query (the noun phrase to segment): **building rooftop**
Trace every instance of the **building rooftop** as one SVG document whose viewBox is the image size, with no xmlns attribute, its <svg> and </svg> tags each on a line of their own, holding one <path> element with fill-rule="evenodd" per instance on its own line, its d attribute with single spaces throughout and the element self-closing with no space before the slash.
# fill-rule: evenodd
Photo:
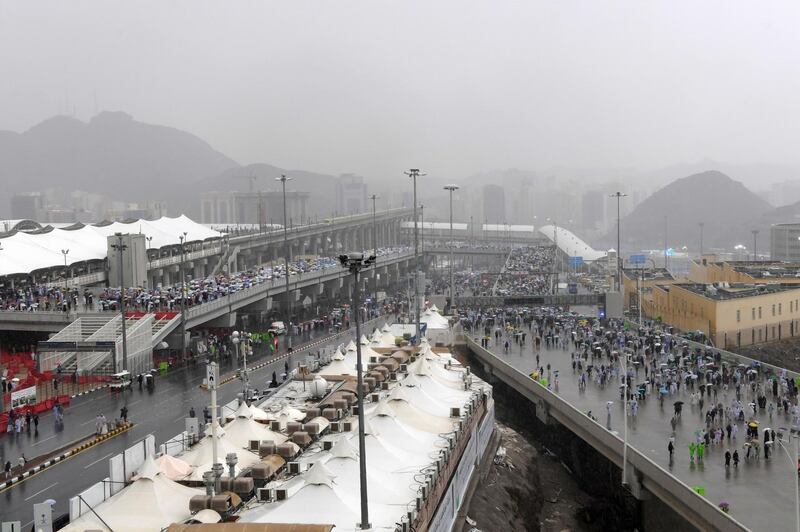
<svg viewBox="0 0 800 532">
<path fill-rule="evenodd" d="M 746 274 L 754 278 L 763 279 L 767 280 L 771 278 L 795 278 L 800 277 L 800 264 L 787 262 L 775 261 L 732 261 L 728 263 L 735 271 Z"/>
<path fill-rule="evenodd" d="M 799 285 L 768 284 L 770 285 L 760 284 L 726 283 L 718 283 L 715 285 L 709 285 L 697 283 L 683 283 L 671 285 L 697 294 L 712 300 L 726 300 L 767 295 L 792 290 L 796 290 L 800 289 Z"/>
<path fill-rule="evenodd" d="M 643 274 L 645 280 L 654 280 L 658 281 L 673 280 L 676 278 L 665 268 L 646 268 L 642 269 L 636 268 L 623 268 L 623 272 L 625 276 L 632 280 L 641 279 Z"/>
</svg>

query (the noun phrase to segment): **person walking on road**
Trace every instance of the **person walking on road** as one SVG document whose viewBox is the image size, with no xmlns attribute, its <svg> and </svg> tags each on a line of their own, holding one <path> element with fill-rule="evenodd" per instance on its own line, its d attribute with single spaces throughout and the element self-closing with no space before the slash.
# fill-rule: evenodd
<svg viewBox="0 0 800 532">
<path fill-rule="evenodd" d="M 734 467 L 738 467 L 739 461 L 739 457 L 738 450 L 734 450 L 732 457 L 734 465 Z"/>
<path fill-rule="evenodd" d="M 730 467 L 731 459 L 732 456 L 730 450 L 726 450 L 724 457 L 725 457 L 725 467 L 728 468 Z"/>
<path fill-rule="evenodd" d="M 122 420 L 126 423 L 127 423 L 128 419 L 128 410 L 127 406 L 123 406 L 120 411 L 120 416 Z"/>
<path fill-rule="evenodd" d="M 33 417 L 33 422 L 35 431 L 35 435 L 38 435 L 38 432 L 39 418 L 38 414 L 34 414 Z"/>
<path fill-rule="evenodd" d="M 667 448 L 669 453 L 669 458 L 671 464 L 673 460 L 674 450 L 674 444 L 672 438 L 670 438 Z"/>
<path fill-rule="evenodd" d="M 193 407 L 190 407 L 189 413 L 189 417 L 191 418 L 195 418 L 196 416 L 196 415 L 195 411 Z"/>
</svg>

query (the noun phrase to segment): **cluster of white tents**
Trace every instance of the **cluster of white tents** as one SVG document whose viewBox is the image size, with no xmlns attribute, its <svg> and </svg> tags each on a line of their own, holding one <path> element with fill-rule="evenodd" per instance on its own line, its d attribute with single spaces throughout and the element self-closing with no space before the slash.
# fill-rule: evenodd
<svg viewBox="0 0 800 532">
<path fill-rule="evenodd" d="M 107 238 L 117 233 L 129 234 L 144 234 L 148 239 L 148 248 L 157 249 L 167 246 L 178 245 L 182 236 L 186 234 L 187 242 L 200 241 L 222 237 L 221 233 L 197 223 L 182 215 L 176 218 L 164 217 L 152 221 L 140 220 L 129 222 L 116 222 L 104 225 L 85 225 L 72 228 L 55 228 L 46 232 L 36 233 L 16 232 L 0 240 L 1 247 L 0 276 L 24 274 L 43 269 L 64 266 L 65 256 L 61 250 L 68 250 L 66 257 L 67 265 L 88 261 L 106 259 L 108 249 Z"/>
<path fill-rule="evenodd" d="M 379 393 L 379 400 L 368 403 L 365 409 L 365 441 L 370 522 L 375 530 L 393 529 L 411 507 L 419 494 L 424 470 L 434 465 L 439 450 L 448 446 L 447 435 L 452 433 L 458 420 L 450 417 L 452 408 L 463 408 L 471 399 L 473 390 L 465 390 L 464 381 L 465 370 L 447 353 L 436 353 L 423 338 L 420 349 L 421 356 L 408 365 L 406 374 L 388 390 Z M 271 487 L 285 489 L 288 496 L 284 501 L 258 505 L 241 513 L 240 522 L 334 524 L 338 529 L 351 530 L 360 517 L 360 493 L 357 428 L 354 420 L 352 433 L 328 434 L 322 438 L 332 442 L 331 450 L 304 454 L 298 459 L 304 472 L 285 481 L 273 483 Z M 318 371 L 323 375 L 355 375 L 356 347 L 352 341 L 344 350 L 337 350 L 332 363 Z M 379 354 L 372 348 L 394 347 L 394 336 L 385 328 L 375 330 L 370 338 L 361 337 L 362 361 Z"/>
</svg>

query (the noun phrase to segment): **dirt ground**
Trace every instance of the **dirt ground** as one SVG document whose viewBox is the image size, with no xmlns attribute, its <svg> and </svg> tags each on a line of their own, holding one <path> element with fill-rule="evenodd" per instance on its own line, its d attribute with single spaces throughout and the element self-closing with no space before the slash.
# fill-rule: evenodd
<svg viewBox="0 0 800 532">
<path fill-rule="evenodd" d="M 541 531 L 546 532 L 577 531 L 590 531 L 595 529 L 581 520 L 580 515 L 594 503 L 592 497 L 582 492 L 568 471 L 556 457 L 508 426 L 498 421 L 496 427 L 501 436 L 500 445 L 488 472 L 475 491 L 466 513 L 474 525 L 468 522 L 462 528 L 463 532 Z"/>
</svg>

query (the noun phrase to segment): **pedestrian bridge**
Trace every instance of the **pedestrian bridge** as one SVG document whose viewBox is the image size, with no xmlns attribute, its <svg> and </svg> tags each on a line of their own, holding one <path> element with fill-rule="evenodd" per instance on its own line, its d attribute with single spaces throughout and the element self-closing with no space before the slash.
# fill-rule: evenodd
<svg viewBox="0 0 800 532">
<path fill-rule="evenodd" d="M 720 463 L 721 451 L 715 450 L 707 455 L 705 466 L 690 467 L 686 456 L 678 456 L 673 466 L 667 467 L 666 444 L 669 432 L 668 415 L 662 421 L 656 398 L 640 410 L 638 424 L 629 429 L 627 481 L 630 491 L 642 504 L 644 522 L 654 524 L 656 529 L 666 529 L 668 524 L 658 506 L 663 503 L 698 530 L 738 531 L 763 528 L 773 515 L 781 515 L 781 530 L 787 529 L 793 517 L 794 490 L 790 483 L 798 480 L 790 462 L 783 463 L 784 456 L 775 455 L 767 466 L 771 471 L 755 470 L 761 465 L 745 464 L 737 472 L 726 471 Z M 569 351 L 542 347 L 540 365 L 548 365 L 560 372 L 560 381 L 553 391 L 527 376 L 537 364 L 532 349 L 513 346 L 509 354 L 497 354 L 482 346 L 476 338 L 466 337 L 466 343 L 472 355 L 482 366 L 490 380 L 497 378 L 533 403 L 538 420 L 545 424 L 561 424 L 621 469 L 623 461 L 622 406 L 614 386 L 607 387 L 605 394 L 590 390 L 581 394 L 572 372 Z M 676 446 L 679 451 L 685 449 L 687 438 L 702 422 L 699 416 L 695 425 L 691 419 L 694 412 L 685 412 L 676 437 Z M 597 418 L 605 418 L 606 402 L 615 401 L 608 420 L 614 431 L 586 415 L 590 409 Z M 717 508 L 716 498 L 729 501 L 732 509 L 729 515 Z M 701 496 L 694 490 L 694 486 L 704 486 L 707 495 Z"/>
<path fill-rule="evenodd" d="M 39 343 L 40 371 L 53 371 L 59 364 L 66 373 L 77 371 L 82 373 L 107 374 L 122 368 L 122 318 L 118 310 L 100 313 L 10 312 L 0 313 L 0 325 L 6 326 L 5 315 L 14 320 L 17 328 L 26 316 L 38 327 L 55 327 L 58 332 L 47 341 Z M 207 324 L 230 327 L 236 325 L 237 311 L 244 310 L 269 311 L 282 302 L 287 291 L 284 278 L 264 282 L 205 303 L 191 306 L 185 310 L 186 330 Z M 178 311 L 165 312 L 126 312 L 125 325 L 128 347 L 128 369 L 137 372 L 150 370 L 153 350 L 182 324 L 183 315 Z M 343 268 L 334 267 L 290 277 L 289 290 L 292 305 L 313 305 L 318 297 L 327 294 L 334 299 L 350 292 L 353 283 L 351 274 Z M 380 256 L 373 268 L 382 287 L 403 279 L 415 256 L 412 251 L 401 251 Z M 359 281 L 364 292 L 373 279 L 368 269 Z"/>
</svg>

